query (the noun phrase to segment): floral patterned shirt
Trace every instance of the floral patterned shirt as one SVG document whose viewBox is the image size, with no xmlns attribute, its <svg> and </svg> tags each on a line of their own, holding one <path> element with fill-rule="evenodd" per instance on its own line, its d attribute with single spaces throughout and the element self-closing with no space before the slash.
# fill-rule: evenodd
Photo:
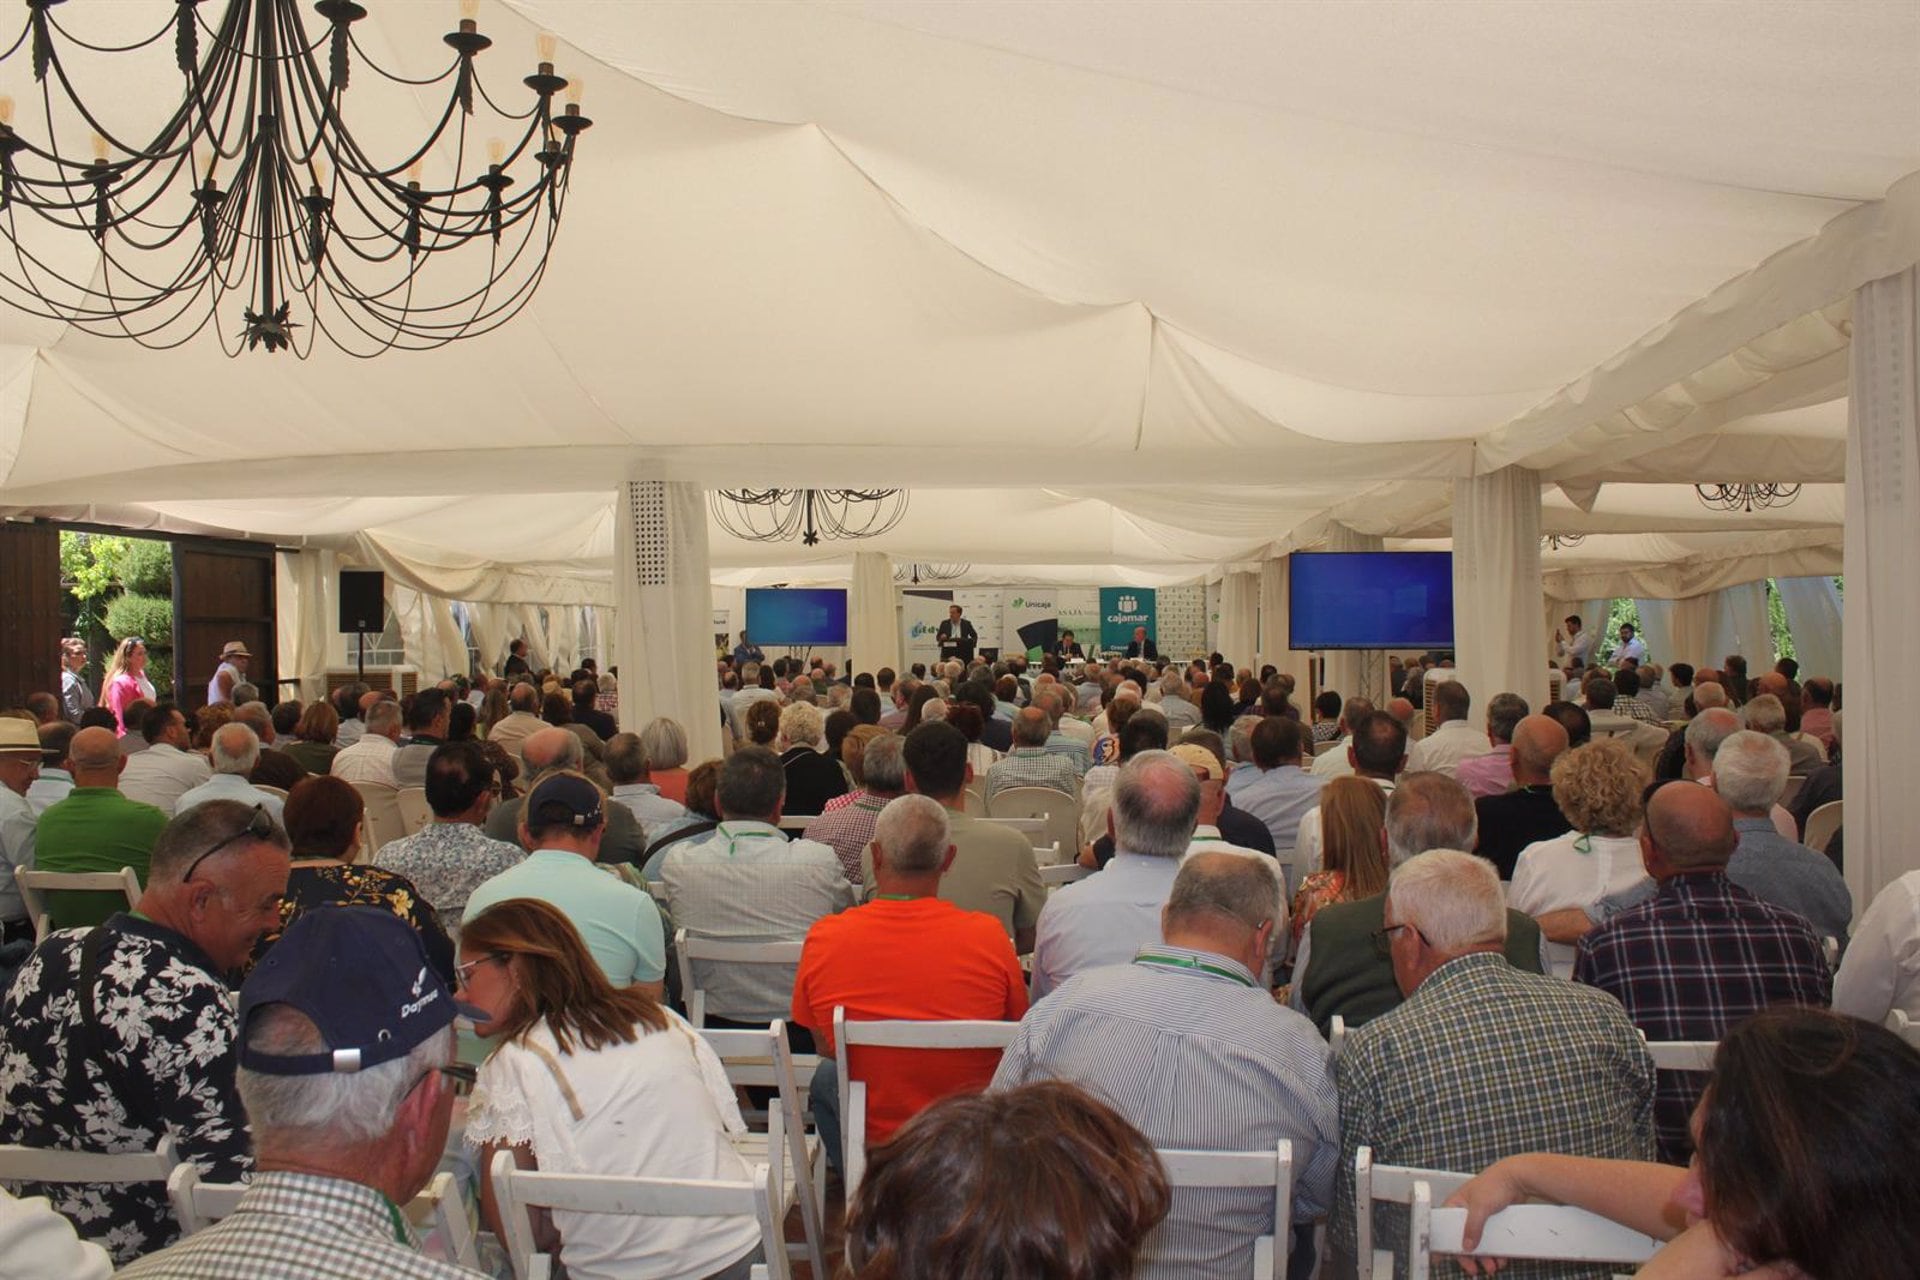
<svg viewBox="0 0 1920 1280">
<path fill-rule="evenodd" d="M 461 822 L 434 822 L 415 834 L 385 844 L 375 853 L 374 865 L 406 878 L 439 915 L 449 934 L 457 939 L 457 922 L 462 918 L 470 893 L 482 883 L 527 858 L 525 848 L 489 837 L 478 825 Z"/>
<path fill-rule="evenodd" d="M 122 912 L 107 920 L 94 991 L 92 1034 L 83 1030 L 80 985 L 83 945 L 93 929 L 57 931 L 33 952 L 0 1005 L 0 1141 L 42 1148 L 124 1153 L 153 1149 L 163 1135 L 171 1135 L 180 1158 L 194 1162 L 208 1181 L 238 1182 L 252 1166 L 248 1129 L 235 1089 L 236 1014 L 229 991 L 210 958 L 188 938 L 149 920 Z M 164 1186 L 156 1182 L 118 1186 L 94 1184 L 31 1184 L 19 1189 L 23 1195 L 46 1195 L 82 1236 L 97 1242 L 120 1264 L 165 1246 L 179 1235 Z"/>
<path fill-rule="evenodd" d="M 255 946 L 251 963 L 256 963 L 304 911 L 335 905 L 358 905 L 384 907 L 411 925 L 421 936 L 429 959 L 444 981 L 453 985 L 454 946 L 433 905 L 423 898 L 406 877 L 374 866 L 333 863 L 294 864 L 282 899 L 280 928 L 266 932 Z"/>
</svg>

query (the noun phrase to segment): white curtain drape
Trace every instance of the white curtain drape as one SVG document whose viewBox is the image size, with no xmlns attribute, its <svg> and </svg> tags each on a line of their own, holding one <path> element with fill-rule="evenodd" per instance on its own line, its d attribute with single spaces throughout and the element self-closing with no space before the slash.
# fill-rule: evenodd
<svg viewBox="0 0 1920 1280">
<path fill-rule="evenodd" d="M 1673 638 L 1672 624 L 1675 602 L 1670 600 L 1635 598 L 1635 604 L 1639 619 L 1639 637 L 1646 645 L 1651 661 L 1665 666 L 1679 654 Z"/>
<path fill-rule="evenodd" d="M 1262 665 L 1271 663 L 1281 672 L 1294 676 L 1298 685 L 1306 687 L 1310 654 L 1290 648 L 1290 561 L 1285 555 L 1263 561 L 1259 577 L 1258 626 L 1258 660 Z"/>
<path fill-rule="evenodd" d="M 438 676 L 429 638 L 429 627 L 425 604 L 427 597 L 408 587 L 389 582 L 387 586 L 387 602 L 400 633 L 403 661 L 417 670 L 423 680 L 436 680 Z"/>
<path fill-rule="evenodd" d="M 616 643 L 607 661 L 620 664 L 620 727 L 637 731 L 655 717 L 670 717 L 685 727 L 693 762 L 719 756 L 721 747 L 712 640 L 712 611 L 705 494 L 698 485 L 636 478 L 622 484 L 615 528 L 614 596 L 617 619 Z"/>
<path fill-rule="evenodd" d="M 1920 865 L 1920 847 L 1911 837 L 1920 827 L 1920 787 L 1913 786 L 1912 764 L 1920 755 L 1920 687 L 1910 677 L 1913 638 L 1920 624 L 1920 460 L 1920 270 L 1910 269 L 1860 288 L 1855 299 L 1846 474 L 1844 661 L 1856 687 L 1867 693 L 1848 701 L 1844 759 L 1846 873 L 1858 913 L 1887 882 Z"/>
<path fill-rule="evenodd" d="M 488 673 L 496 673 L 500 671 L 506 655 L 512 624 L 509 607 L 494 603 L 478 603 L 467 601 L 466 606 L 469 624 L 481 668 Z"/>
<path fill-rule="evenodd" d="M 1548 687 L 1545 663 L 1540 659 L 1536 626 L 1541 610 L 1539 527 L 1541 506 L 1539 474 L 1525 468 L 1507 467 L 1489 474 L 1457 479 L 1453 487 L 1453 564 L 1456 666 L 1478 709 L 1499 692 L 1517 692 L 1535 709 L 1545 704 Z"/>
<path fill-rule="evenodd" d="M 1758 581 L 1725 588 L 1709 596 L 1709 621 L 1702 661 L 1705 665 L 1719 667 L 1727 655 L 1738 653 L 1746 658 L 1750 677 L 1772 667 L 1775 658 L 1768 616 L 1766 582 Z"/>
<path fill-rule="evenodd" d="M 1696 667 L 1707 665 L 1708 637 L 1713 601 L 1712 596 L 1702 595 L 1677 600 L 1659 599 L 1636 599 L 1641 625 L 1641 636 L 1647 647 L 1652 661 L 1665 668 L 1676 662 L 1685 662 Z"/>
<path fill-rule="evenodd" d="M 879 552 L 859 552 L 854 555 L 850 599 L 848 672 L 874 672 L 883 667 L 900 669 L 900 632 L 892 560 L 887 554 Z M 982 636 L 983 644 L 993 642 Z"/>
<path fill-rule="evenodd" d="M 1336 691 L 1344 698 L 1358 695 L 1372 698 L 1377 705 L 1384 705 L 1389 689 L 1386 674 L 1386 655 L 1384 651 L 1330 650 L 1325 655 L 1324 677 L 1320 689 Z M 1339 522 L 1331 522 L 1328 528 L 1327 550 L 1337 552 L 1363 552 L 1384 550 L 1384 539 L 1377 535 L 1363 534 Z M 1304 706 L 1306 696 L 1304 684 L 1295 701 Z"/>
<path fill-rule="evenodd" d="M 282 679 L 299 680 L 298 695 L 304 701 L 325 695 L 325 668 L 331 663 L 335 621 L 334 594 L 338 568 L 337 556 L 332 551 L 308 550 L 299 552 L 279 552 L 276 557 L 277 616 L 276 633 L 278 665 Z"/>
<path fill-rule="evenodd" d="M 580 608 L 566 603 L 547 606 L 546 648 L 549 665 L 563 678 L 576 667 L 581 626 Z"/>
<path fill-rule="evenodd" d="M 1216 647 L 1228 661 L 1237 667 L 1253 665 L 1258 651 L 1258 622 L 1262 576 L 1253 572 L 1234 572 L 1224 575 L 1220 588 L 1219 623 Z"/>
<path fill-rule="evenodd" d="M 1831 576 L 1776 578 L 1794 644 L 1801 677 L 1824 676 L 1837 680 L 1842 679 L 1842 601 Z"/>
</svg>

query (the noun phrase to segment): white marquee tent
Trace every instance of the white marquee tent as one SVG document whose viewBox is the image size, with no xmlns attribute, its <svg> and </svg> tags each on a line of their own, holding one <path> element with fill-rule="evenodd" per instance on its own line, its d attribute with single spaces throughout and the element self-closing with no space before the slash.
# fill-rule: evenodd
<svg viewBox="0 0 1920 1280">
<path fill-rule="evenodd" d="M 849 574 L 850 546 L 763 548 L 703 527 L 702 486 L 871 483 L 912 489 L 910 515 L 866 552 L 992 566 L 1002 580 L 1178 582 L 1243 573 L 1237 599 L 1272 598 L 1274 557 L 1310 546 L 1453 545 L 1464 560 L 1462 658 L 1482 685 L 1533 667 L 1545 598 L 1693 599 L 1763 578 L 1840 573 L 1867 599 L 1875 546 L 1912 544 L 1911 272 L 1920 255 L 1920 8 L 1906 0 L 1800 5 L 1383 0 L 1365 5 L 847 0 L 812 3 L 486 0 L 487 72 L 519 74 L 541 29 L 560 36 L 560 72 L 585 79 L 588 114 L 568 215 L 539 298 L 507 329 L 436 352 L 355 362 L 330 351 L 227 359 L 210 340 L 162 353 L 0 314 L 0 513 L 245 534 L 321 551 L 285 571 L 296 607 L 337 563 L 380 564 L 404 588 L 477 605 L 616 604 L 628 645 L 668 643 L 635 618 L 635 590 L 688 587 L 659 618 L 705 615 L 705 582 Z M 363 49 L 411 75 L 440 71 L 453 0 L 386 0 L 357 30 Z M 345 114 L 370 147 L 405 154 L 437 108 L 426 97 L 359 77 Z M 165 55 L 145 78 L 108 63 L 80 86 L 133 136 L 178 89 Z M 1693 480 L 1805 482 L 1793 506 L 1744 516 L 1706 510 Z M 95 35 L 160 25 L 169 0 L 128 0 L 60 14 Z M 1873 630 L 1890 646 L 1909 634 L 1912 567 L 1889 562 Z M 628 572 L 650 543 L 628 481 L 644 481 L 672 553 L 651 580 Z M 691 648 L 651 705 L 677 707 L 700 679 Z M 292 622 L 292 664 L 316 662 L 319 622 Z M 1866 626 L 1847 631 L 1849 675 L 1874 669 Z M 83 267 L 91 244 L 48 238 L 34 248 Z M 0 68 L 0 91 L 30 100 L 18 57 Z M 1892 433 L 1859 485 L 1863 431 Z M 1538 553 L 1541 532 L 1589 534 L 1580 547 Z"/>
</svg>

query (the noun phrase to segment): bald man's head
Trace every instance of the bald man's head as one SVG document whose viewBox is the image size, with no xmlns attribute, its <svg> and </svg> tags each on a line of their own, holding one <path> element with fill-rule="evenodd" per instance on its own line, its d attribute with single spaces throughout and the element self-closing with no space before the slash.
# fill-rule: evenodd
<svg viewBox="0 0 1920 1280">
<path fill-rule="evenodd" d="M 1727 708 L 1729 703 L 1728 695 L 1724 687 L 1715 681 L 1702 684 L 1696 683 L 1693 696 L 1696 710 L 1701 711 Z"/>
<path fill-rule="evenodd" d="M 531 733 L 522 743 L 522 759 L 530 772 L 537 774 L 556 769 L 580 769 L 582 754 L 581 739 L 566 728 L 551 727 Z"/>
<path fill-rule="evenodd" d="M 76 733 L 69 745 L 68 757 L 76 786 L 114 786 L 126 758 L 120 752 L 117 738 L 112 730 L 104 728 L 87 728 Z"/>
<path fill-rule="evenodd" d="M 1712 788 L 1686 783 L 1670 783 L 1658 789 L 1649 804 L 1641 838 L 1643 851 L 1650 851 L 1648 869 L 1658 876 L 1724 868 L 1738 843 L 1731 808 Z"/>
<path fill-rule="evenodd" d="M 1515 781 L 1522 786 L 1547 785 L 1550 781 L 1550 771 L 1553 761 L 1569 748 L 1569 735 L 1563 724 L 1556 718 L 1541 713 L 1523 717 L 1514 730 L 1512 741 L 1512 769 Z"/>
</svg>

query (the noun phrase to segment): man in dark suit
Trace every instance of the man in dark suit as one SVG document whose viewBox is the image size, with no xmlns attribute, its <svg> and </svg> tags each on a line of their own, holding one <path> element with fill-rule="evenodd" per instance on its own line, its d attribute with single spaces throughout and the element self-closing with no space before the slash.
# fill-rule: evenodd
<svg viewBox="0 0 1920 1280">
<path fill-rule="evenodd" d="M 1066 630 L 1061 632 L 1054 646 L 1054 655 L 1064 661 L 1070 659 L 1084 659 L 1085 655 L 1081 645 L 1077 641 L 1072 630 Z"/>
<path fill-rule="evenodd" d="M 963 662 L 972 662 L 978 639 L 976 629 L 970 621 L 964 619 L 962 606 L 955 604 L 950 606 L 948 619 L 939 626 L 936 635 L 942 660 L 957 659 Z"/>
<path fill-rule="evenodd" d="M 1127 647 L 1124 656 L 1131 658 L 1141 658 L 1157 661 L 1160 655 L 1154 642 L 1148 636 L 1144 625 L 1134 628 L 1133 638 Z"/>
</svg>

